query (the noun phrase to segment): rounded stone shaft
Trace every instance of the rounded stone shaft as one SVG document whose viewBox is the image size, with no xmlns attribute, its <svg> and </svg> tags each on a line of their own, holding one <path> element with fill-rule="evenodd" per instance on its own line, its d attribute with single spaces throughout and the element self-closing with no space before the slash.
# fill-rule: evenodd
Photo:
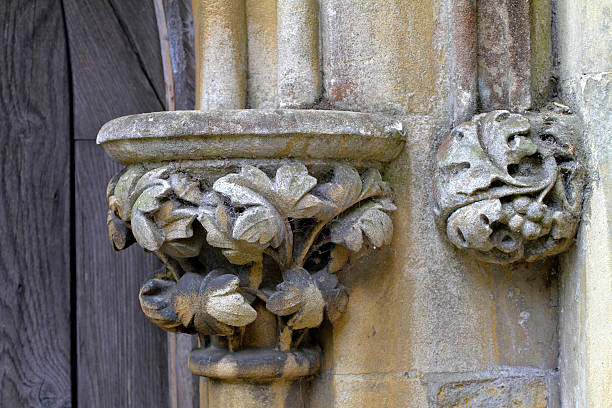
<svg viewBox="0 0 612 408">
<path fill-rule="evenodd" d="M 246 107 L 247 89 L 247 66 L 245 0 L 193 0 L 194 29 L 196 54 L 196 108 L 200 110 L 235 109 L 242 109 Z"/>
<path fill-rule="evenodd" d="M 215 380 L 208 380 L 207 388 L 208 390 L 208 408 L 222 407 L 243 408 L 282 408 L 286 407 L 299 408 L 304 408 L 305 404 L 308 386 L 305 380 L 299 380 L 292 381 L 279 381 L 264 383 L 242 382 L 230 382 Z M 206 405 L 201 402 L 201 407 Z"/>
<path fill-rule="evenodd" d="M 283 0 L 277 2 L 277 31 L 278 53 L 278 92 L 279 104 L 281 108 L 298 107 L 314 103 L 319 99 L 321 84 L 319 65 L 318 32 L 318 0 Z"/>
</svg>

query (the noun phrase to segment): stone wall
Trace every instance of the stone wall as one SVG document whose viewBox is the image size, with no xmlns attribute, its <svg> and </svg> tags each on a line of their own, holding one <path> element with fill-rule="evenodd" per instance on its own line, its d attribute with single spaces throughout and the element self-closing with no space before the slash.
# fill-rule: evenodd
<svg viewBox="0 0 612 408">
<path fill-rule="evenodd" d="M 590 188 L 585 205 L 582 223 L 574 250 L 563 257 L 561 263 L 560 308 L 560 358 L 559 365 L 563 406 L 608 407 L 612 380 L 612 203 L 612 183 L 610 179 L 611 152 L 612 74 L 610 19 L 612 12 L 612 3 L 604 0 L 558 0 L 554 2 L 555 20 L 556 68 L 559 79 L 560 96 L 584 121 L 584 135 L 581 146 L 589 168 Z"/>
<path fill-rule="evenodd" d="M 558 289 L 556 260 L 512 266 L 501 266 L 477 262 L 457 253 L 436 228 L 432 211 L 432 180 L 435 152 L 454 124 L 469 118 L 484 101 L 477 102 L 477 89 L 507 87 L 516 90 L 489 107 L 524 109 L 536 104 L 531 99 L 531 54 L 529 6 L 516 16 L 517 2 L 508 1 L 502 6 L 482 5 L 478 14 L 474 2 L 371 1 L 360 3 L 330 0 L 321 2 L 324 98 L 335 108 L 394 114 L 407 124 L 407 145 L 401 156 L 387 169 L 386 178 L 393 187 L 398 210 L 394 217 L 395 231 L 392 247 L 368 258 L 351 259 L 351 267 L 342 277 L 351 295 L 347 314 L 336 326 L 324 328 L 326 357 L 323 373 L 313 381 L 312 407 L 390 407 L 459 406 L 498 407 L 502 406 L 555 407 L 559 405 L 557 366 Z M 492 38 L 519 25 L 526 34 L 521 51 L 503 50 L 514 44 L 499 41 L 490 50 L 480 41 L 481 54 L 501 52 L 508 58 L 520 59 L 516 65 L 525 76 L 506 75 L 500 82 L 493 73 L 488 83 L 476 71 L 491 62 L 476 59 L 477 28 L 490 30 Z M 488 7 L 493 15 L 489 21 L 485 12 Z"/>
</svg>

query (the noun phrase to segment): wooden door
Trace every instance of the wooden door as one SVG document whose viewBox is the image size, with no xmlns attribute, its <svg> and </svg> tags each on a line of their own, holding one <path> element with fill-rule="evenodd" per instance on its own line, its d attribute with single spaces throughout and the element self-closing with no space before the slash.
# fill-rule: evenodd
<svg viewBox="0 0 612 408">
<path fill-rule="evenodd" d="M 191 1 L 57 0 L 7 0 L 0 3 L 1 38 L 0 45 L 0 134 L 2 138 L 0 162 L 0 245 L 0 408 L 27 407 L 156 407 L 188 405 L 178 401 L 178 388 L 193 389 L 194 379 L 186 376 L 175 356 L 184 354 L 186 340 L 168 337 L 144 317 L 138 303 L 138 290 L 159 263 L 136 247 L 116 254 L 109 244 L 106 231 L 105 185 L 118 168 L 95 143 L 96 133 L 105 121 L 128 114 L 166 109 L 173 98 L 180 109 L 193 104 L 193 82 L 187 80 L 189 68 L 175 68 L 175 94 L 167 94 L 156 14 L 173 37 L 173 52 L 189 53 L 188 16 Z"/>
</svg>

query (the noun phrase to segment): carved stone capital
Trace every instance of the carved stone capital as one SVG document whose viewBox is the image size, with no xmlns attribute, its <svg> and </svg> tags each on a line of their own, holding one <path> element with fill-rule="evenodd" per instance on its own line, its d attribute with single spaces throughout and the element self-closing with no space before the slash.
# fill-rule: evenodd
<svg viewBox="0 0 612 408">
<path fill-rule="evenodd" d="M 470 121 L 457 126 L 445 140 L 438 151 L 435 184 L 436 214 L 443 230 L 454 245 L 488 262 L 507 263 L 522 261 L 533 261 L 562 252 L 572 243 L 580 216 L 584 179 L 583 169 L 577 161 L 571 141 L 577 128 L 575 119 L 570 115 L 549 111 L 538 113 L 515 114 L 500 110 L 474 116 Z"/>
<path fill-rule="evenodd" d="M 219 121 L 220 129 L 209 124 L 213 114 L 206 112 L 192 113 L 182 127 L 174 126 L 185 117 L 160 114 L 171 121 L 153 131 L 171 138 L 165 140 L 152 137 L 150 120 L 134 125 L 145 117 L 122 118 L 105 126 L 98 141 L 109 144 L 108 150 L 128 163 L 135 157 L 140 161 L 130 164 L 111 180 L 107 189 L 109 237 L 114 248 L 120 250 L 135 242 L 162 261 L 163 267 L 143 285 L 139 297 L 143 312 L 155 324 L 168 331 L 199 334 L 203 347 L 190 355 L 190 367 L 195 374 L 221 379 L 257 379 L 295 378 L 315 374 L 320 366 L 320 350 L 309 330 L 319 327 L 325 318 L 333 323 L 341 317 L 348 304 L 348 294 L 337 277 L 352 253 L 390 244 L 393 230 L 391 214 L 395 209 L 390 190 L 377 168 L 362 165 L 390 152 L 379 147 L 397 145 L 398 124 L 379 126 L 381 118 L 331 112 L 323 113 L 309 135 L 307 123 L 299 123 L 285 112 L 250 112 L 261 122 L 235 127 L 250 134 L 237 137 L 217 138 L 208 144 L 215 146 L 226 144 L 229 153 L 252 151 L 255 157 L 267 151 L 266 137 L 290 151 L 307 139 L 306 147 L 327 139 L 349 160 L 338 161 L 317 157 L 307 150 L 308 159 L 284 158 L 275 148 L 269 160 L 240 158 L 213 160 L 209 151 L 195 152 L 193 148 L 207 145 L 206 138 L 192 135 L 205 130 L 208 139 L 236 124 Z M 380 146 L 370 152 L 364 147 L 341 151 L 342 140 L 361 137 L 366 131 L 373 131 L 372 146 Z M 282 120 L 288 120 L 287 126 L 302 127 L 300 136 L 283 130 Z M 337 118 L 361 119 L 360 126 L 344 125 Z M 296 111 L 294 116 L 313 121 L 317 114 Z M 258 141 L 253 146 L 237 143 L 241 137 Z M 160 157 L 149 157 L 147 151 L 152 142 Z M 236 117 L 244 113 L 225 111 L 213 115 Z M 107 134 L 112 126 L 118 126 L 124 133 Z M 266 125 L 265 120 L 276 115 L 281 121 Z M 252 126 L 270 126 L 266 133 Z M 332 151 L 334 146 L 327 146 L 322 152 Z"/>
</svg>

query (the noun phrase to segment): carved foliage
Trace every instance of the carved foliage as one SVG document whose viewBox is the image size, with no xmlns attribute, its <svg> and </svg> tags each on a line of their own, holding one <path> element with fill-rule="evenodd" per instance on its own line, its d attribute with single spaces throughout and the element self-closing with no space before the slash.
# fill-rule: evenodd
<svg viewBox="0 0 612 408">
<path fill-rule="evenodd" d="M 109 184 L 109 235 L 115 249 L 123 249 L 135 240 L 146 250 L 155 253 L 165 265 L 165 270 L 147 282 L 141 290 L 140 299 L 143 311 L 154 323 L 167 330 L 211 335 L 234 336 L 237 328 L 245 326 L 256 320 L 257 313 L 250 304 L 258 298 L 264 300 L 268 310 L 281 318 L 289 331 L 319 327 L 325 315 L 333 322 L 341 316 L 348 302 L 347 293 L 334 274 L 346 263 L 350 251 L 358 251 L 367 244 L 377 248 L 390 243 L 393 229 L 389 212 L 396 210 L 390 199 L 390 191 L 377 170 L 372 169 L 361 174 L 351 166 L 337 165 L 329 181 L 320 184 L 299 161 L 281 165 L 272 178 L 258 168 L 245 165 L 239 172 L 220 177 L 209 189 L 189 175 L 180 172 L 172 165 L 151 169 L 138 165 L 130 166 Z M 274 261 L 282 273 L 282 280 L 275 283 L 263 266 L 266 256 Z M 227 261 L 224 270 L 213 268 L 210 250 L 220 251 Z M 322 254 L 326 261 L 314 271 L 309 271 L 312 258 Z"/>
<path fill-rule="evenodd" d="M 487 261 L 505 263 L 523 260 L 531 261 L 561 252 L 571 244 L 578 223 L 582 200 L 583 172 L 574 155 L 574 148 L 566 141 L 572 132 L 571 119 L 566 116 L 548 112 L 541 114 L 511 114 L 505 110 L 479 115 L 454 129 L 438 151 L 435 188 L 437 205 L 436 211 L 451 242 L 456 246 L 470 251 L 478 257 Z"/>
</svg>

